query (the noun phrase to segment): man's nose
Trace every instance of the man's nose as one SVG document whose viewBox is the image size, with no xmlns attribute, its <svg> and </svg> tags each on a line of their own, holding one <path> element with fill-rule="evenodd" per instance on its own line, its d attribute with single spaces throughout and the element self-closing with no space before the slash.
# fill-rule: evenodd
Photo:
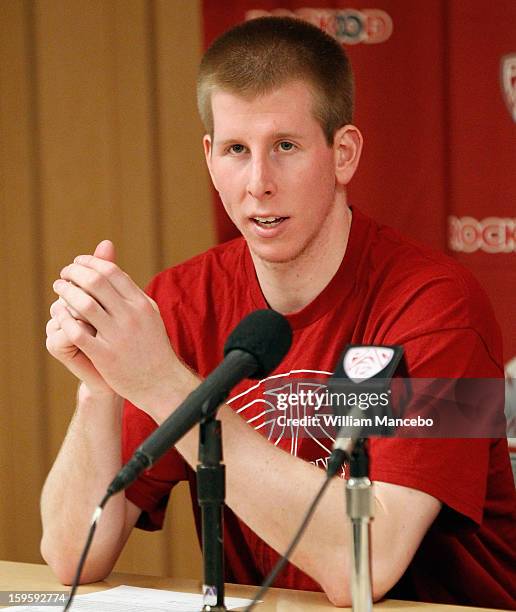
<svg viewBox="0 0 516 612">
<path fill-rule="evenodd" d="M 251 159 L 247 189 L 248 193 L 254 198 L 258 200 L 266 199 L 274 195 L 276 191 L 276 187 L 270 162 L 265 156 L 256 156 Z"/>
</svg>

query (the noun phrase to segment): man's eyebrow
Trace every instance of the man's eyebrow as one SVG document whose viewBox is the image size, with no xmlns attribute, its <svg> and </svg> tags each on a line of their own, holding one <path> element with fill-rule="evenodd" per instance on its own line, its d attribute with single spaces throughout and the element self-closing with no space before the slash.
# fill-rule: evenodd
<svg viewBox="0 0 516 612">
<path fill-rule="evenodd" d="M 279 132 L 269 135 L 272 140 L 290 139 L 301 140 L 304 138 L 303 135 L 290 132 Z M 246 140 L 244 138 L 228 138 L 221 141 L 215 139 L 214 144 L 218 146 L 223 146 L 231 144 L 240 143 Z"/>
<path fill-rule="evenodd" d="M 304 138 L 303 134 L 299 134 L 292 132 L 279 132 L 272 135 L 275 140 L 284 139 L 293 139 L 300 140 Z"/>
<path fill-rule="evenodd" d="M 218 146 L 223 146 L 240 142 L 240 141 L 244 139 L 233 138 L 229 138 L 222 141 L 216 139 L 214 140 L 214 144 Z"/>
</svg>

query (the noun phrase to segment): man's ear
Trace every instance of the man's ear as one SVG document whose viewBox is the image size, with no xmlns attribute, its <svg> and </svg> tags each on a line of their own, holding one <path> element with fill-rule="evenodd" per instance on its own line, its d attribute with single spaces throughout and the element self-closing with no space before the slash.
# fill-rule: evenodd
<svg viewBox="0 0 516 612">
<path fill-rule="evenodd" d="M 335 169 L 336 181 L 342 185 L 347 185 L 352 178 L 358 166 L 362 150 L 363 140 L 361 133 L 355 125 L 347 124 L 336 131 L 334 138 Z"/>
<path fill-rule="evenodd" d="M 214 178 L 212 166 L 212 157 L 211 159 L 212 151 L 212 145 L 211 138 L 209 134 L 205 134 L 203 138 L 203 145 L 206 163 L 209 171 L 212 182 L 216 190 L 218 191 L 218 189 Z"/>
</svg>

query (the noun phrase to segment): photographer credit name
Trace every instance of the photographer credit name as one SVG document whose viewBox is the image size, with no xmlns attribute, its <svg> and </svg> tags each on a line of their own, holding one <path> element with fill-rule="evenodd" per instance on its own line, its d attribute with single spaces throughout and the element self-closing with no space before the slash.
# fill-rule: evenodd
<svg viewBox="0 0 516 612">
<path fill-rule="evenodd" d="M 313 415 L 306 415 L 300 418 L 296 418 L 281 414 L 276 419 L 276 424 L 281 427 L 320 427 L 320 426 L 341 428 L 344 427 L 358 427 L 362 428 L 371 427 L 432 427 L 434 423 L 433 419 L 419 416 L 410 418 L 397 418 L 377 415 L 373 418 L 365 417 L 354 417 L 350 415 L 333 415 L 329 414 Z"/>
</svg>

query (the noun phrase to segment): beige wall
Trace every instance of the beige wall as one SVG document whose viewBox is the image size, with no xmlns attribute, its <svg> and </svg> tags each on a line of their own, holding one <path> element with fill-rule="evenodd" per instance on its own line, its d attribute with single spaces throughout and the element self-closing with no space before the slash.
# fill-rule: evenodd
<svg viewBox="0 0 516 612">
<path fill-rule="evenodd" d="M 0 4 L 0 174 L 1 290 L 0 483 L 0 559 L 39 561 L 40 528 L 38 502 L 41 486 L 63 438 L 73 408 L 76 383 L 71 375 L 44 352 L 44 330 L 52 297 L 51 286 L 61 267 L 81 252 L 91 252 L 98 240 L 108 237 L 115 241 L 120 265 L 142 286 L 159 270 L 209 247 L 214 241 L 208 182 L 201 151 L 201 128 L 196 115 L 194 97 L 195 73 L 201 46 L 199 0 L 2 0 Z M 193 537 L 190 503 L 186 488 L 176 491 L 163 534 L 134 534 L 117 567 L 123 570 L 184 576 L 199 576 L 199 553 Z"/>
</svg>

